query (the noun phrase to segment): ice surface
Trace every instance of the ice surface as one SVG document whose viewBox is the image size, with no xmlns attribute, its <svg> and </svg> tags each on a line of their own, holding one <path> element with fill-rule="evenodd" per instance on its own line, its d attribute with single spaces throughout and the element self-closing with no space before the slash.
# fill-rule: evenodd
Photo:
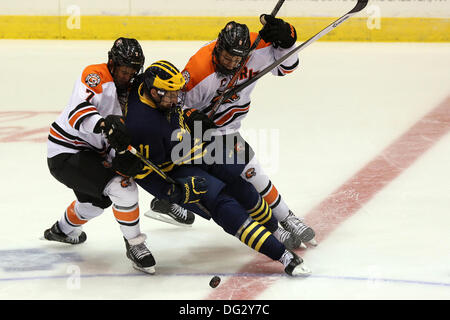
<svg viewBox="0 0 450 320">
<path fill-rule="evenodd" d="M 243 135 L 249 139 L 272 180 L 290 207 L 298 216 L 322 214 L 316 221 L 320 242 L 318 247 L 299 252 L 314 273 L 308 279 L 293 279 L 284 275 L 282 266 L 252 251 L 212 222 L 197 218 L 193 228 L 180 228 L 141 216 L 141 228 L 149 236 L 148 243 L 157 261 L 156 275 L 150 276 L 134 270 L 125 256 L 125 248 L 119 228 L 110 209 L 84 226 L 89 240 L 82 245 L 72 246 L 40 240 L 44 230 L 55 222 L 74 198 L 73 193 L 50 176 L 46 164 L 46 138 L 48 127 L 69 99 L 75 79 L 86 65 L 105 62 L 112 41 L 36 41 L 2 40 L 0 44 L 1 71 L 0 76 L 0 136 L 2 180 L 0 210 L 2 217 L 0 237 L 0 299 L 229 299 L 240 298 L 263 299 L 450 299 L 450 138 L 449 134 L 450 44 L 380 43 L 316 43 L 301 52 L 301 68 L 289 76 L 279 78 L 268 75 L 260 80 L 254 92 L 251 110 L 243 125 Z M 443 116 L 432 121 L 444 131 L 439 137 L 427 135 L 406 139 L 400 150 L 416 155 L 411 164 L 405 167 L 403 158 L 393 158 L 384 150 L 447 98 Z M 146 56 L 146 67 L 155 60 L 164 59 L 171 61 L 181 68 L 203 42 L 157 42 L 143 41 L 142 45 Z M 320 213 L 313 210 L 369 163 L 381 155 L 384 166 L 373 172 L 364 171 L 363 178 L 384 185 L 363 202 L 357 185 L 334 196 L 341 202 L 327 202 Z M 352 210 L 347 218 L 340 221 L 338 215 L 349 200 L 360 206 Z M 152 196 L 140 191 L 141 212 L 147 211 Z M 390 165 L 400 171 L 396 177 L 376 175 Z M 223 281 L 216 290 L 207 285 L 213 275 L 220 275 Z M 430 148 L 422 152 L 416 152 L 424 142 L 430 142 Z M 331 231 L 332 221 L 339 221 Z"/>
</svg>

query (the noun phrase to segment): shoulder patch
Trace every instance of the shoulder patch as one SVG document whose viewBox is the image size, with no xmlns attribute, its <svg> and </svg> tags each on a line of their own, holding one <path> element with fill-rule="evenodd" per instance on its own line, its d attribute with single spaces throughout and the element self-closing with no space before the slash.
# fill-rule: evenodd
<svg viewBox="0 0 450 320">
<path fill-rule="evenodd" d="M 87 75 L 85 79 L 86 84 L 91 88 L 93 88 L 100 84 L 101 80 L 100 76 L 98 74 L 94 73 L 91 73 Z"/>
<path fill-rule="evenodd" d="M 91 65 L 85 68 L 82 73 L 81 79 L 80 79 L 82 83 L 93 91 L 98 94 L 102 93 L 103 89 L 102 88 L 103 84 L 114 81 L 109 71 L 106 63 L 102 63 L 104 64 Z"/>
</svg>

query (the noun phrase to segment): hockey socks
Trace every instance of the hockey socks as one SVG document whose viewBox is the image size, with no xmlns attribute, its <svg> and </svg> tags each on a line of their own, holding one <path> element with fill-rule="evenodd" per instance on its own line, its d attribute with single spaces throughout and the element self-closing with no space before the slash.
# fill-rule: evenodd
<svg viewBox="0 0 450 320">
<path fill-rule="evenodd" d="M 248 212 L 233 198 L 224 193 L 220 193 L 216 199 L 215 207 L 211 209 L 212 219 L 228 233 L 236 237 L 242 242 L 251 248 L 269 257 L 274 260 L 278 260 L 285 251 L 285 246 L 275 238 L 269 230 L 250 216 Z M 254 216 L 259 218 L 263 221 L 269 218 L 267 222 L 274 220 L 267 205 L 262 201 L 260 205 L 255 208 Z M 268 208 L 267 212 L 264 208 Z"/>
<path fill-rule="evenodd" d="M 77 229 L 81 229 L 82 225 L 83 225 L 91 219 L 103 213 L 104 210 L 89 203 L 82 203 L 77 200 L 75 200 L 68 206 L 60 220 L 58 224 L 61 231 L 65 234 L 69 234 Z"/>
<path fill-rule="evenodd" d="M 140 230 L 139 219 L 139 207 L 138 202 L 132 206 L 128 207 L 119 206 L 113 203 L 112 209 L 117 222 L 119 223 L 122 232 L 125 239 L 131 239 L 136 237 L 141 234 Z"/>
<path fill-rule="evenodd" d="M 233 183 L 229 183 L 224 189 L 224 192 L 230 195 L 239 202 L 251 218 L 267 228 L 270 232 L 274 232 L 277 228 L 277 221 L 272 214 L 272 210 L 269 205 L 261 196 L 250 183 L 242 179 L 236 179 Z"/>
<path fill-rule="evenodd" d="M 273 217 L 271 208 L 270 208 L 268 204 L 264 199 L 260 198 L 257 205 L 251 210 L 248 211 L 249 216 L 254 220 L 263 225 L 272 233 L 276 231 L 278 226 L 277 220 Z"/>
<path fill-rule="evenodd" d="M 250 161 L 245 167 L 241 175 L 244 180 L 252 184 L 256 190 L 264 199 L 268 204 L 272 211 L 278 221 L 282 221 L 287 217 L 289 213 L 289 209 L 287 205 L 282 198 L 277 189 L 272 183 L 269 178 L 269 177 L 264 171 L 256 157 L 253 157 Z"/>
<path fill-rule="evenodd" d="M 257 222 L 249 218 L 244 226 L 237 235 L 240 241 L 244 243 L 251 248 L 267 256 L 273 260 L 279 260 L 283 254 L 286 250 L 285 246 L 274 237 L 271 232 Z"/>
<path fill-rule="evenodd" d="M 81 215 L 75 207 L 77 201 L 73 201 L 67 208 L 62 218 L 61 218 L 59 222 L 59 226 L 62 232 L 66 234 L 68 234 L 74 230 L 76 228 L 80 227 L 88 221 L 88 220 L 81 216 Z"/>
</svg>

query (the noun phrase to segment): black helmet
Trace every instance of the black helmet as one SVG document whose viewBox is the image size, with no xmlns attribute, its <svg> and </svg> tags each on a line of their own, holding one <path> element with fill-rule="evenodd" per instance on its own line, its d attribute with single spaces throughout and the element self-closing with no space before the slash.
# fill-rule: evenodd
<svg viewBox="0 0 450 320">
<path fill-rule="evenodd" d="M 227 23 L 225 27 L 221 31 L 218 36 L 215 48 L 214 49 L 214 54 L 213 61 L 218 71 L 227 74 L 234 73 L 240 66 L 237 67 L 233 70 L 228 70 L 222 67 L 218 63 L 218 56 L 221 50 L 226 50 L 230 54 L 234 56 L 241 56 L 243 61 L 249 53 L 250 49 L 250 35 L 248 27 L 244 24 L 242 24 L 232 21 Z"/>
<path fill-rule="evenodd" d="M 119 37 L 114 43 L 112 48 L 108 53 L 108 58 L 113 61 L 114 66 L 126 66 L 131 67 L 138 71 L 143 67 L 145 60 L 142 48 L 137 40 L 132 38 L 127 38 Z"/>
</svg>

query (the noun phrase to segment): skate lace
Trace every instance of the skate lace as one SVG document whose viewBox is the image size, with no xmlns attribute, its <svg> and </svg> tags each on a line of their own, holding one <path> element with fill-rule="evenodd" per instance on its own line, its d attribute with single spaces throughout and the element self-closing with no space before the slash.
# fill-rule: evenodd
<svg viewBox="0 0 450 320">
<path fill-rule="evenodd" d="M 281 258 L 279 260 L 286 268 L 294 258 L 293 254 L 287 250 L 283 253 L 283 254 Z"/>
<path fill-rule="evenodd" d="M 82 233 L 83 232 L 79 229 L 75 229 L 67 235 L 67 239 L 72 243 L 79 243 L 80 241 L 80 236 Z"/>
<path fill-rule="evenodd" d="M 278 228 L 279 241 L 282 242 L 283 242 L 290 237 L 291 233 L 288 231 L 281 228 Z"/>
<path fill-rule="evenodd" d="M 289 231 L 293 232 L 294 230 L 299 232 L 301 233 L 308 229 L 309 227 L 303 223 L 301 219 L 298 218 L 292 214 L 291 213 L 285 221 L 286 226 Z"/>
<path fill-rule="evenodd" d="M 175 214 L 176 216 L 185 220 L 187 217 L 187 210 L 178 205 L 172 204 L 171 208 L 171 212 Z"/>
<path fill-rule="evenodd" d="M 130 250 L 134 256 L 138 259 L 140 259 L 150 254 L 152 254 L 146 246 L 145 243 L 141 243 L 141 244 L 130 246 Z"/>
</svg>

